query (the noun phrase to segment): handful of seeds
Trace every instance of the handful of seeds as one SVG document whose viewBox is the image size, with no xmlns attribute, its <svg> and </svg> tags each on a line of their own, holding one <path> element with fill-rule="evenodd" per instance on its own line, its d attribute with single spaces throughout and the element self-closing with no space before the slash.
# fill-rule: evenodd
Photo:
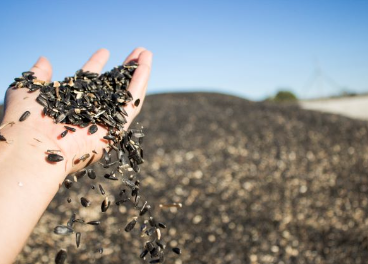
<svg viewBox="0 0 368 264">
<path fill-rule="evenodd" d="M 103 156 L 100 163 L 104 168 L 110 170 L 104 175 L 104 179 L 116 181 L 120 179 L 116 176 L 120 174 L 122 183 L 122 189 L 119 194 L 120 200 L 116 201 L 116 205 L 131 202 L 138 214 L 123 228 L 128 233 L 135 227 L 137 222 L 141 220 L 141 232 L 148 238 L 140 257 L 144 259 L 149 252 L 151 256 L 151 263 L 164 263 L 164 246 L 161 241 L 161 229 L 167 226 L 162 223 L 156 223 L 151 213 L 151 206 L 146 203 L 140 204 L 140 182 L 136 175 L 140 170 L 139 165 L 143 163 L 143 151 L 141 147 L 144 135 L 142 129 L 132 129 L 125 131 L 124 126 L 127 122 L 126 118 L 127 114 L 124 108 L 131 101 L 135 107 L 139 107 L 140 99 L 138 98 L 133 102 L 133 98 L 128 88 L 135 70 L 139 65 L 134 62 L 115 68 L 101 75 L 91 72 L 79 70 L 71 77 L 67 77 L 61 82 L 56 81 L 49 83 L 39 80 L 35 77 L 33 72 L 25 72 L 10 85 L 11 89 L 26 88 L 31 92 L 40 91 L 36 101 L 43 106 L 43 114 L 53 118 L 55 123 L 65 123 L 65 130 L 61 132 L 60 137 L 64 138 L 69 133 L 74 133 L 77 129 L 66 125 L 78 126 L 82 128 L 89 126 L 89 135 L 97 132 L 98 128 L 97 124 L 106 128 L 109 132 L 103 138 L 109 142 L 108 150 L 103 149 Z M 87 222 L 73 214 L 66 225 L 55 226 L 54 233 L 60 235 L 70 235 L 75 233 L 75 223 L 93 225 L 99 225 L 100 221 L 96 220 Z M 101 203 L 101 213 L 105 213 L 110 207 L 111 203 L 101 184 L 98 184 L 100 192 L 104 198 Z M 65 159 L 56 150 L 47 150 L 49 162 L 60 162 Z M 75 174 L 76 180 L 86 175 L 92 180 L 96 179 L 96 173 L 91 169 L 83 169 Z M 61 248 L 55 259 L 55 263 L 62 264 L 67 258 L 67 252 Z M 90 207 L 90 201 L 83 196 L 80 200 L 82 207 Z M 80 246 L 82 233 L 76 231 L 76 247 Z M 67 178 L 63 185 L 68 189 L 72 188 L 73 182 Z M 31 113 L 27 110 L 18 120 L 24 122 Z M 84 161 L 90 157 L 89 152 L 73 162 Z M 180 255 L 181 251 L 176 248 L 172 251 Z M 116 156 L 116 162 L 111 158 L 114 152 Z M 124 178 L 123 173 L 128 171 L 129 176 Z M 87 166 L 93 161 L 93 154 Z M 141 219 L 148 214 L 148 220 Z M 98 252 L 103 253 L 103 249 L 99 247 Z M 70 197 L 66 200 L 70 203 Z"/>
</svg>

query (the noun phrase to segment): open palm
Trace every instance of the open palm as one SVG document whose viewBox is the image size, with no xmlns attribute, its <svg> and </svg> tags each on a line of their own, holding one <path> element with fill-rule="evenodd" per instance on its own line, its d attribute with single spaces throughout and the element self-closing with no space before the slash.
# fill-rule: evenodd
<svg viewBox="0 0 368 264">
<path fill-rule="evenodd" d="M 46 152 L 46 150 L 60 150 L 64 160 L 61 164 L 57 164 L 57 166 L 64 166 L 65 172 L 72 172 L 83 168 L 86 164 L 91 162 L 91 160 L 82 161 L 77 164 L 73 161 L 86 154 L 90 154 L 94 162 L 100 159 L 102 153 L 102 149 L 106 147 L 108 142 L 102 138 L 107 134 L 107 130 L 100 126 L 97 132 L 91 135 L 88 132 L 88 128 L 83 128 L 75 127 L 77 132 L 69 132 L 64 138 L 60 138 L 60 134 L 65 131 L 64 124 L 55 124 L 51 118 L 47 116 L 42 116 L 42 111 L 43 107 L 36 102 L 37 92 L 30 92 L 26 89 L 8 89 L 6 97 L 5 112 L 3 123 L 14 122 L 18 132 L 22 134 L 25 144 L 29 144 Z M 137 61 L 139 65 L 135 72 L 129 87 L 129 89 L 134 99 L 140 99 L 141 103 L 138 107 L 134 106 L 133 102 L 129 103 L 125 108 L 128 114 L 126 127 L 126 130 L 140 111 L 145 95 L 148 83 L 150 73 L 152 58 L 152 53 L 144 48 L 137 48 L 130 54 L 124 62 Z M 82 68 L 85 71 L 100 73 L 109 58 L 109 51 L 105 49 L 101 49 L 94 53 Z M 50 82 L 52 77 L 52 66 L 46 58 L 41 57 L 31 69 L 39 80 Z M 31 115 L 24 121 L 20 123 L 18 118 L 26 111 L 30 111 Z"/>
</svg>

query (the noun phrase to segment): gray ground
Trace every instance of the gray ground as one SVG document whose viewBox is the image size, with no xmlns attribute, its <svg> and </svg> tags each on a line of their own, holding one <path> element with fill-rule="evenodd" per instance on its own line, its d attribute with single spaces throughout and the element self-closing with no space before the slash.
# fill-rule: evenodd
<svg viewBox="0 0 368 264">
<path fill-rule="evenodd" d="M 154 206 L 154 214 L 157 219 L 166 223 L 168 227 L 163 233 L 163 241 L 170 246 L 180 246 L 184 253 L 179 257 L 168 251 L 166 263 L 356 263 L 365 263 L 368 256 L 368 123 L 339 116 L 303 110 L 296 106 L 285 106 L 266 103 L 256 103 L 227 95 L 198 93 L 194 94 L 168 94 L 149 96 L 139 118 L 147 130 L 144 145 L 146 163 L 142 166 L 141 181 L 142 196 Z M 142 242 L 137 228 L 131 233 L 124 232 L 123 228 L 135 213 L 130 206 L 114 206 L 103 216 L 98 212 L 102 196 L 95 190 L 91 190 L 90 185 L 96 182 L 85 178 L 69 192 L 62 187 L 37 226 L 22 253 L 18 256 L 17 263 L 50 263 L 61 247 L 68 249 L 68 263 L 142 263 L 138 258 Z M 66 222 L 72 210 L 85 219 L 92 220 L 102 217 L 103 223 L 100 227 L 81 226 L 82 236 L 82 247 L 76 250 L 73 236 L 61 238 L 51 233 L 54 226 Z M 172 201 L 183 202 L 183 208 L 176 210 L 160 210 L 158 204 Z M 97 180 L 113 194 L 117 193 L 120 186 L 101 177 Z M 92 208 L 80 209 L 77 200 L 82 195 L 92 198 Z M 105 248 L 104 254 L 100 255 L 94 251 L 101 246 Z M 74 200 L 70 205 L 65 201 L 68 195 Z"/>
</svg>

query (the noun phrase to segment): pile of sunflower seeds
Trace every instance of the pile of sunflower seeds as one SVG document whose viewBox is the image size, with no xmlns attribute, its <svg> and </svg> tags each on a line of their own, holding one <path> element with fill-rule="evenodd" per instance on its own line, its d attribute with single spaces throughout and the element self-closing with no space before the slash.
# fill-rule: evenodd
<svg viewBox="0 0 368 264">
<path fill-rule="evenodd" d="M 43 114 L 52 118 L 55 123 L 64 123 L 65 130 L 61 131 L 60 138 L 64 138 L 69 133 L 75 132 L 77 128 L 71 126 L 76 126 L 81 128 L 88 127 L 89 135 L 97 132 L 98 128 L 97 124 L 106 128 L 109 132 L 103 138 L 109 142 L 108 150 L 104 149 L 100 164 L 110 171 L 103 176 L 108 180 L 117 181 L 121 178 L 122 184 L 122 189 L 119 194 L 120 200 L 116 201 L 116 206 L 128 202 L 132 203 L 137 210 L 137 214 L 125 227 L 125 232 L 130 232 L 141 220 L 141 232 L 147 239 L 140 257 L 146 260 L 146 255 L 150 253 L 150 263 L 163 263 L 165 259 L 164 251 L 166 247 L 161 241 L 161 229 L 167 228 L 164 223 L 156 223 L 151 211 L 151 206 L 146 202 L 141 202 L 140 195 L 140 182 L 136 175 L 140 170 L 139 165 L 143 163 L 143 150 L 141 146 L 144 136 L 142 128 L 125 131 L 124 126 L 127 122 L 126 118 L 127 114 L 124 108 L 130 101 L 138 108 L 141 99 L 134 100 L 128 88 L 135 70 L 139 65 L 134 62 L 115 68 L 101 75 L 94 73 L 80 70 L 72 77 L 67 77 L 61 82 L 56 81 L 49 83 L 39 80 L 30 71 L 22 73 L 22 77 L 16 78 L 9 88 L 15 89 L 26 88 L 31 92 L 40 91 L 36 101 L 43 106 Z M 54 233 L 60 235 L 70 235 L 75 233 L 75 223 L 99 226 L 100 220 L 87 221 L 77 218 L 76 214 L 73 214 L 66 225 L 55 226 Z M 60 162 L 65 160 L 58 150 L 47 150 L 47 161 L 52 162 Z M 105 197 L 101 204 L 101 212 L 105 213 L 112 205 L 101 184 L 98 184 L 101 195 Z M 75 181 L 86 175 L 92 180 L 96 179 L 96 173 L 91 169 L 83 169 L 75 174 Z M 87 153 L 72 161 L 73 165 L 85 160 L 90 159 L 86 166 L 93 162 L 95 151 L 91 154 Z M 61 264 L 67 260 L 67 252 L 62 248 L 55 257 L 55 263 Z M 24 122 L 30 116 L 31 112 L 27 111 L 20 116 L 19 122 Z M 80 202 L 83 207 L 89 207 L 91 203 L 87 198 L 82 197 Z M 79 249 L 82 234 L 76 231 L 76 245 Z M 73 181 L 66 179 L 63 186 L 68 189 L 72 188 Z M 181 254 L 181 250 L 177 248 L 171 248 L 177 254 Z M 98 250 L 103 255 L 103 247 Z M 116 160 L 111 157 L 116 154 Z M 66 201 L 71 202 L 70 196 Z M 148 215 L 147 220 L 142 218 Z"/>
</svg>

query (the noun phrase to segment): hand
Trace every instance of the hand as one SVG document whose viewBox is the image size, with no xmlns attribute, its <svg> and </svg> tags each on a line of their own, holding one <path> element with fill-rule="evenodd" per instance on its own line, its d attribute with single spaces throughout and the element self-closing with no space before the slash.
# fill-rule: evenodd
<svg viewBox="0 0 368 264">
<path fill-rule="evenodd" d="M 60 150 L 65 160 L 53 166 L 64 166 L 64 171 L 68 173 L 81 169 L 90 162 L 90 158 L 83 162 L 75 163 L 83 154 L 90 154 L 94 162 L 100 159 L 102 153 L 102 149 L 108 145 L 106 140 L 101 139 L 107 134 L 107 130 L 100 126 L 97 132 L 92 135 L 88 135 L 88 127 L 84 128 L 74 127 L 78 130 L 72 133 L 68 133 L 64 138 L 60 138 L 60 134 L 65 131 L 64 124 L 55 124 L 51 117 L 41 115 L 43 107 L 36 102 L 35 100 L 38 95 L 38 91 L 31 93 L 27 89 L 19 88 L 21 89 L 9 89 L 6 96 L 6 105 L 4 119 L 3 123 L 12 122 L 16 123 L 9 131 L 13 130 L 27 138 L 27 144 L 33 145 L 43 153 L 48 149 Z M 124 62 L 137 61 L 139 65 L 135 72 L 129 87 L 129 90 L 133 96 L 133 101 L 125 107 L 128 114 L 127 120 L 128 122 L 125 126 L 126 130 L 140 111 L 144 100 L 151 68 L 152 57 L 152 53 L 142 48 L 137 48 L 130 54 Z M 105 49 L 99 49 L 86 63 L 82 69 L 85 71 L 100 73 L 109 58 L 109 52 Z M 46 58 L 41 57 L 31 69 L 37 78 L 44 81 L 50 82 L 52 75 L 52 67 Z M 18 122 L 19 118 L 25 111 L 30 111 L 31 115 L 23 122 Z M 141 101 L 140 105 L 136 108 L 133 103 L 138 97 Z M 99 154 L 95 155 L 91 151 L 95 151 Z"/>
<path fill-rule="evenodd" d="M 41 115 L 42 107 L 35 100 L 39 92 L 29 93 L 27 89 L 20 88 L 15 90 L 9 88 L 6 95 L 5 113 L 0 132 L 9 142 L 0 141 L 0 247 L 1 263 L 12 263 L 39 219 L 56 193 L 59 187 L 69 173 L 80 169 L 87 165 L 88 159 L 84 162 L 80 162 L 76 165 L 72 164 L 73 157 L 78 158 L 87 153 L 92 156 L 94 149 L 98 153 L 92 161 L 100 160 L 103 148 L 107 146 L 107 142 L 102 139 L 107 132 L 101 125 L 95 134 L 88 135 L 88 128 L 82 128 L 76 127 L 77 131 L 72 133 L 68 133 L 64 138 L 60 138 L 60 134 L 65 130 L 64 124 L 55 124 L 50 117 Z M 134 108 L 133 104 L 125 106 L 128 113 L 126 128 L 130 125 L 142 107 L 147 87 L 151 67 L 152 53 L 142 48 L 137 48 L 128 57 L 125 62 L 136 60 L 139 65 L 134 74 L 128 90 L 132 93 L 134 100 L 139 98 L 141 102 L 139 106 Z M 110 53 L 104 48 L 95 53 L 83 67 L 83 70 L 99 73 L 107 61 Z M 42 56 L 31 69 L 39 80 L 51 81 L 52 69 L 50 63 Z M 60 150 L 65 160 L 53 164 L 45 161 L 47 149 Z M 30 111 L 31 115 L 24 122 L 19 122 L 19 118 L 26 111 Z M 5 124 L 15 122 L 13 126 Z"/>
</svg>

